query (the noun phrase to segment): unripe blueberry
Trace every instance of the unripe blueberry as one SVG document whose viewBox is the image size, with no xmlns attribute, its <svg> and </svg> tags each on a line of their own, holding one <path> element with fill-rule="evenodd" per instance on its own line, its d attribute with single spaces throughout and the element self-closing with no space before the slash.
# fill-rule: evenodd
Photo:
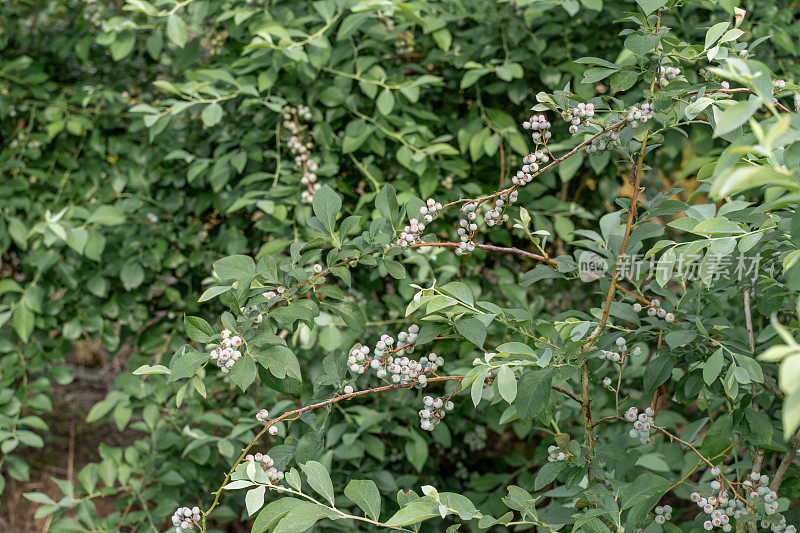
<svg viewBox="0 0 800 533">
<path fill-rule="evenodd" d="M 344 393 L 347 394 L 351 394 L 354 392 L 354 388 L 350 385 L 348 385 L 344 387 Z"/>
<path fill-rule="evenodd" d="M 634 303 L 632 307 L 634 312 L 639 312 L 642 310 L 642 306 L 641 304 L 637 302 L 638 303 Z"/>
<path fill-rule="evenodd" d="M 278 433 L 278 429 L 277 426 L 273 426 L 270 426 L 268 430 L 269 434 L 273 436 L 277 434 Z"/>
<path fill-rule="evenodd" d="M 606 386 L 610 386 L 611 385 L 611 381 L 610 377 L 605 377 L 603 380 L 603 384 Z"/>
</svg>

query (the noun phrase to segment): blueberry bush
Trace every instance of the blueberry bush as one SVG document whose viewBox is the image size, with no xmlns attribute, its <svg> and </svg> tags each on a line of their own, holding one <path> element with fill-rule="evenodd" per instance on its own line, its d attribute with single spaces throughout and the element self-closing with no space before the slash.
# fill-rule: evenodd
<svg viewBox="0 0 800 533">
<path fill-rule="evenodd" d="M 795 533 L 800 516 L 800 248 L 800 101 L 797 6 L 782 1 L 642 0 L 391 1 L 127 0 L 119 3 L 79 0 L 20 0 L 0 7 L 3 202 L 0 206 L 0 473 L 25 484 L 63 406 L 52 390 L 91 378 L 81 357 L 119 368 L 105 397 L 84 414 L 85 421 L 125 433 L 126 445 L 97 444 L 97 460 L 54 482 L 58 492 L 26 491 L 47 531 L 270 531 L 555 531 Z"/>
</svg>

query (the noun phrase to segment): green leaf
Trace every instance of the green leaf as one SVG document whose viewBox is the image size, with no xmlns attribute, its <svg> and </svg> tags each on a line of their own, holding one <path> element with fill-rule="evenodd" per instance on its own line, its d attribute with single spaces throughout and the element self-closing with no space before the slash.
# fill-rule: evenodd
<svg viewBox="0 0 800 533">
<path fill-rule="evenodd" d="M 729 28 L 730 22 L 721 22 L 714 25 L 707 31 L 705 39 L 705 49 L 711 48 L 716 42 L 725 32 Z"/>
<path fill-rule="evenodd" d="M 144 280 L 145 273 L 142 267 L 137 263 L 128 263 L 120 270 L 120 278 L 124 288 L 128 291 L 132 290 L 140 286 Z"/>
<path fill-rule="evenodd" d="M 465 89 L 473 85 L 483 76 L 489 72 L 489 69 L 483 68 L 475 68 L 467 71 L 462 78 L 460 85 L 460 89 Z"/>
<path fill-rule="evenodd" d="M 648 15 L 658 9 L 662 7 L 666 4 L 666 0 L 635 0 L 644 13 Z"/>
<path fill-rule="evenodd" d="M 12 324 L 15 331 L 23 343 L 27 343 L 34 328 L 35 320 L 35 316 L 33 312 L 24 305 L 18 305 L 14 311 L 12 317 Z"/>
<path fill-rule="evenodd" d="M 626 91 L 635 85 L 638 80 L 638 72 L 627 70 L 616 72 L 610 79 L 611 88 L 612 92 L 617 92 Z"/>
<path fill-rule="evenodd" d="M 358 305 L 352 302 L 337 302 L 327 301 L 325 305 L 330 309 L 340 316 L 347 326 L 349 328 L 357 332 L 363 332 L 366 328 L 366 317 L 362 308 Z"/>
<path fill-rule="evenodd" d="M 256 365 L 252 358 L 249 354 L 245 353 L 237 360 L 231 369 L 230 374 L 230 378 L 233 383 L 237 385 L 244 391 L 254 382 L 257 374 L 257 370 Z"/>
<path fill-rule="evenodd" d="M 555 480 L 561 471 L 563 471 L 567 464 L 566 461 L 547 462 L 537 471 L 534 486 L 534 490 L 538 491 Z"/>
<path fill-rule="evenodd" d="M 214 271 L 220 279 L 227 280 L 238 279 L 254 275 L 255 271 L 255 262 L 251 257 L 243 255 L 235 255 L 226 257 L 214 262 L 213 267 Z"/>
<path fill-rule="evenodd" d="M 721 199 L 752 188 L 763 186 L 776 186 L 785 188 L 792 192 L 800 192 L 800 181 L 787 174 L 777 172 L 764 167 L 749 165 L 743 165 L 730 168 L 715 178 L 709 194 L 712 198 Z"/>
<path fill-rule="evenodd" d="M 381 92 L 376 101 L 376 106 L 380 113 L 387 116 L 391 113 L 394 107 L 395 103 L 395 99 L 392 90 L 384 88 Z"/>
<path fill-rule="evenodd" d="M 191 340 L 202 343 L 208 343 L 214 335 L 214 332 L 211 326 L 202 318 L 186 315 L 184 317 L 184 328 L 187 335 Z"/>
<path fill-rule="evenodd" d="M 172 12 L 167 18 L 166 34 L 169 40 L 182 49 L 187 42 L 188 32 L 186 24 L 180 16 Z"/>
<path fill-rule="evenodd" d="M 669 354 L 658 357 L 649 363 L 645 369 L 643 380 L 643 386 L 645 391 L 652 391 L 657 387 L 663 383 L 670 377 L 675 364 L 674 355 Z"/>
<path fill-rule="evenodd" d="M 260 485 L 257 487 L 248 491 L 247 492 L 245 498 L 246 508 L 249 516 L 251 516 L 263 506 L 265 497 L 266 486 Z"/>
<path fill-rule="evenodd" d="M 664 338 L 665 342 L 673 349 L 682 346 L 691 342 L 696 338 L 697 334 L 694 330 L 674 330 L 666 334 Z"/>
<path fill-rule="evenodd" d="M 600 68 L 591 68 L 587 69 L 584 73 L 583 83 L 593 84 L 615 73 L 619 69 L 613 69 L 598 67 Z"/>
<path fill-rule="evenodd" d="M 276 526 L 279 521 L 293 508 L 305 502 L 296 498 L 286 497 L 267 504 L 259 513 L 252 525 L 251 533 L 263 533 Z"/>
<path fill-rule="evenodd" d="M 742 433 L 744 438 L 756 446 L 769 446 L 772 442 L 774 430 L 768 416 L 762 411 L 755 411 L 752 409 L 746 409 L 744 412 L 747 423 L 743 429 Z"/>
<path fill-rule="evenodd" d="M 134 48 L 136 41 L 136 32 L 127 28 L 117 34 L 114 42 L 109 46 L 111 53 L 113 61 L 118 61 L 128 56 Z"/>
<path fill-rule="evenodd" d="M 395 189 L 390 185 L 385 185 L 375 197 L 375 206 L 383 217 L 387 219 L 395 231 L 401 230 L 400 223 L 402 215 L 396 196 Z"/>
<path fill-rule="evenodd" d="M 730 132 L 744 124 L 762 105 L 760 98 L 754 96 L 746 101 L 739 102 L 729 107 L 718 117 L 714 133 L 715 138 Z"/>
<path fill-rule="evenodd" d="M 715 351 L 703 365 L 703 378 L 706 385 L 711 385 L 718 377 L 722 369 L 724 362 L 724 358 L 721 347 Z"/>
<path fill-rule="evenodd" d="M 302 533 L 308 530 L 322 517 L 327 516 L 326 508 L 311 502 L 300 502 L 291 509 L 278 523 L 272 533 Z"/>
<path fill-rule="evenodd" d="M 334 495 L 333 486 L 328 471 L 321 463 L 314 461 L 309 461 L 299 466 L 307 476 L 307 480 L 312 489 L 322 496 L 332 505 L 334 505 Z"/>
<path fill-rule="evenodd" d="M 503 366 L 499 368 L 497 377 L 498 387 L 501 397 L 510 404 L 513 402 L 517 394 L 517 381 L 514 372 L 507 366 Z"/>
<path fill-rule="evenodd" d="M 91 223 L 95 223 L 106 226 L 116 226 L 125 223 L 126 219 L 125 213 L 120 209 L 110 205 L 100 205 L 90 216 L 86 221 L 87 224 Z"/>
<path fill-rule="evenodd" d="M 558 279 L 566 277 L 554 268 L 544 265 L 538 265 L 532 269 L 526 272 L 520 279 L 519 284 L 523 287 L 527 287 L 543 279 Z"/>
<path fill-rule="evenodd" d="M 203 123 L 206 127 L 210 127 L 214 126 L 220 122 L 223 116 L 223 107 L 217 102 L 212 102 L 204 107 L 201 116 Z"/>
<path fill-rule="evenodd" d="M 486 337 L 486 326 L 478 319 L 470 317 L 457 320 L 455 323 L 455 327 L 460 335 L 480 348 L 482 348 Z"/>
<path fill-rule="evenodd" d="M 642 57 L 655 48 L 659 40 L 657 36 L 650 34 L 641 35 L 637 34 L 631 34 L 625 39 L 624 46 L 638 57 Z"/>
<path fill-rule="evenodd" d="M 370 519 L 378 521 L 381 508 L 381 498 L 376 483 L 371 480 L 351 480 L 345 488 L 344 491 L 345 496 L 358 505 Z"/>
<path fill-rule="evenodd" d="M 782 408 L 782 416 L 784 439 L 789 439 L 795 432 L 798 427 L 800 427 L 800 387 L 786 396 Z"/>
<path fill-rule="evenodd" d="M 705 457 L 711 458 L 721 453 L 726 449 L 734 442 L 733 427 L 733 416 L 731 412 L 720 415 L 708 429 L 702 441 L 701 452 Z"/>
<path fill-rule="evenodd" d="M 341 197 L 328 185 L 325 185 L 315 193 L 313 201 L 313 210 L 316 217 L 330 236 L 333 236 L 336 220 L 342 205 Z"/>
<path fill-rule="evenodd" d="M 277 345 L 267 347 L 263 352 L 252 355 L 254 359 L 265 368 L 269 370 L 275 377 L 282 379 L 288 376 L 298 380 L 302 380 L 299 363 L 294 353 L 287 346 Z"/>
<path fill-rule="evenodd" d="M 629 509 L 626 527 L 641 527 L 646 519 L 649 512 L 658 502 L 669 489 L 671 485 L 669 480 L 657 475 L 650 473 L 644 473 L 637 477 L 635 481 L 627 488 L 623 491 L 622 498 L 623 503 L 622 510 Z"/>
<path fill-rule="evenodd" d="M 526 372 L 519 380 L 515 404 L 517 411 L 522 418 L 529 419 L 533 419 L 539 415 L 547 406 L 550 399 L 551 387 L 553 376 L 553 368 L 544 368 Z"/>
<path fill-rule="evenodd" d="M 428 519 L 440 516 L 438 504 L 432 499 L 426 498 L 411 503 L 403 507 L 388 520 L 385 525 L 392 527 L 400 527 L 418 523 Z"/>
<path fill-rule="evenodd" d="M 174 382 L 180 379 L 191 377 L 197 373 L 197 372 L 209 358 L 208 354 L 197 351 L 187 346 L 183 346 L 177 351 L 177 356 L 173 358 L 170 364 L 170 375 L 168 379 L 168 383 Z"/>
</svg>

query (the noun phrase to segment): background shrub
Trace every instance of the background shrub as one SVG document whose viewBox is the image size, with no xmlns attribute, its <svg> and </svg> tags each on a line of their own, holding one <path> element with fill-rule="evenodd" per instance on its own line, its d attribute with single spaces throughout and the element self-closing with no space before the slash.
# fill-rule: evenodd
<svg viewBox="0 0 800 533">
<path fill-rule="evenodd" d="M 782 2 L 739 2 L 747 14 L 733 39 L 733 2 L 472 2 L 154 2 L 14 2 L 1 7 L 0 119 L 3 123 L 0 312 L 0 443 L 4 475 L 25 483 L 41 462 L 33 450 L 68 442 L 68 434 L 51 428 L 64 414 L 126 432 L 123 440 L 102 438 L 73 479 L 28 495 L 54 530 L 161 530 L 179 505 L 210 507 L 224 476 L 261 428 L 254 416 L 263 407 L 273 416 L 342 393 L 351 378 L 344 363 L 352 347 L 420 325 L 441 323 L 433 350 L 445 357 L 444 374 L 486 384 L 454 397 L 455 409 L 430 435 L 419 429 L 420 394 L 402 390 L 348 402 L 278 425 L 278 438 L 263 445 L 281 468 L 319 463 L 332 476 L 337 505 L 349 508 L 349 480 L 372 479 L 383 494 L 383 521 L 414 500 L 406 491 L 424 485 L 464 496 L 487 516 L 526 509 L 527 492 L 544 494 L 541 523 L 554 527 L 575 522 L 568 508 L 598 507 L 578 524 L 593 531 L 641 520 L 662 497 L 658 477 L 675 483 L 697 466 L 697 455 L 659 436 L 648 446 L 625 448 L 628 425 L 598 426 L 599 442 L 585 442 L 580 404 L 556 391 L 544 398 L 541 380 L 580 397 L 582 368 L 592 378 L 594 420 L 618 414 L 617 395 L 643 410 L 652 398 L 659 425 L 698 445 L 701 455 L 741 475 L 764 457 L 774 473 L 784 464 L 781 513 L 800 489 L 786 441 L 797 427 L 796 350 L 780 323 L 796 328 L 794 223 L 797 114 L 783 120 L 759 83 L 713 49 L 749 52 L 751 72 L 787 82 L 777 95 L 793 113 L 798 29 L 793 6 Z M 521 190 L 509 224 L 488 228 L 481 243 L 528 251 L 528 255 L 480 250 L 462 257 L 447 246 L 381 253 L 429 196 L 445 204 L 507 188 L 532 146 L 521 126 L 535 104 L 553 125 L 550 151 L 565 154 L 585 137 L 571 135 L 557 111 L 580 101 L 618 110 L 653 98 L 658 117 L 615 150 L 589 156 L 581 151 Z M 678 323 L 637 318 L 605 281 L 585 283 L 572 279 L 581 249 L 616 257 L 633 188 L 627 178 L 643 152 L 641 208 L 627 249 L 678 258 L 690 248 L 751 251 L 763 261 L 757 281 L 690 283 L 675 273 L 625 285 L 646 300 L 659 297 Z M 208 360 L 204 346 L 232 323 L 242 332 L 263 331 L 264 359 L 223 376 Z M 602 377 L 612 377 L 595 348 L 609 349 L 620 332 L 645 355 L 626 370 L 620 395 L 603 387 Z M 261 285 L 287 287 L 293 300 L 275 317 L 242 319 L 241 307 L 264 304 Z M 209 525 L 224 529 L 246 521 L 245 495 L 224 493 Z M 657 527 L 698 527 L 687 501 L 692 491 L 681 484 L 668 497 L 680 519 Z M 410 303 L 434 285 L 462 303 L 455 311 Z M 104 392 L 101 402 L 61 402 L 53 392 L 85 388 L 89 383 Z M 668 63 L 682 68 L 678 81 L 654 91 L 653 70 Z M 478 344 L 493 353 L 510 342 L 508 361 L 474 363 Z M 497 317 L 481 329 L 472 315 L 477 302 L 490 302 Z M 437 242 L 456 241 L 455 226 L 437 221 L 428 229 Z M 641 510 L 623 495 L 630 482 L 636 492 L 660 493 Z M 730 85 L 758 94 L 712 94 L 727 75 Z M 623 517 L 596 482 L 583 494 L 583 477 L 604 481 Z M 571 459 L 547 462 L 548 448 L 557 443 Z M 709 227 L 705 232 L 674 221 L 680 213 Z M 532 351 L 547 375 L 519 359 Z M 770 347 L 765 360 L 785 360 L 781 368 L 752 358 Z M 533 253 L 559 262 L 557 269 L 538 265 Z M 306 281 L 320 263 L 325 285 Z M 321 530 L 357 527 L 328 519 Z M 718 125 L 734 103 L 730 131 Z M 775 171 L 743 175 L 742 164 Z M 314 163 L 297 161 L 299 141 Z M 330 266 L 354 255 L 353 269 Z M 605 301 L 610 331 L 600 336 Z M 305 282 L 319 290 L 295 292 L 294 285 Z M 455 380 L 434 390 L 455 391 Z"/>
</svg>

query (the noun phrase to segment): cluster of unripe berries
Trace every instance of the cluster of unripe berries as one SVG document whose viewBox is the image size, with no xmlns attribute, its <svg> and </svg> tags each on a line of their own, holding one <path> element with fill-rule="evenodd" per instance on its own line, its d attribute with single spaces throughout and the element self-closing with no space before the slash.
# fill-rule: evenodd
<svg viewBox="0 0 800 533">
<path fill-rule="evenodd" d="M 425 224 L 429 224 L 433 219 L 443 208 L 442 204 L 436 201 L 432 198 L 428 198 L 425 206 L 420 207 L 419 211 Z"/>
<path fill-rule="evenodd" d="M 491 227 L 503 221 L 507 221 L 509 217 L 504 211 L 506 206 L 516 202 L 518 195 L 518 191 L 514 190 L 506 193 L 502 193 L 498 198 L 496 198 L 492 206 L 484 215 L 484 220 L 487 225 Z M 470 229 L 472 229 L 473 224 L 470 224 Z"/>
<path fill-rule="evenodd" d="M 607 360 L 613 363 L 620 363 L 624 362 L 626 353 L 629 353 L 634 356 L 639 356 L 643 353 L 641 347 L 636 346 L 629 352 L 624 337 L 618 337 L 615 342 L 620 351 L 618 352 L 610 350 L 601 350 L 599 358 L 602 360 Z M 607 386 L 609 383 L 604 382 Z"/>
<path fill-rule="evenodd" d="M 249 462 L 251 461 L 262 468 L 269 479 L 269 482 L 274 485 L 280 483 L 284 478 L 284 473 L 275 468 L 273 459 L 269 455 L 260 453 L 253 454 L 249 454 L 245 456 L 245 460 Z"/>
<path fill-rule="evenodd" d="M 428 431 L 432 431 L 441 421 L 444 417 L 447 411 L 451 411 L 454 407 L 453 402 L 440 397 L 435 399 L 430 396 L 425 396 L 423 399 L 424 408 L 419 411 L 421 429 Z"/>
<path fill-rule="evenodd" d="M 286 289 L 282 286 L 278 286 L 275 290 L 276 291 L 269 290 L 262 293 L 262 295 L 265 299 L 270 300 L 275 297 L 284 293 Z M 320 273 L 321 271 L 321 266 L 320 268 Z"/>
<path fill-rule="evenodd" d="M 372 354 L 368 346 L 354 347 L 347 360 L 347 365 L 351 372 L 358 375 L 365 373 L 368 367 L 375 371 L 376 377 L 394 384 L 405 384 L 416 382 L 423 387 L 427 384 L 428 374 L 433 373 L 444 364 L 444 358 L 433 353 L 415 360 L 406 356 L 414 351 L 420 327 L 413 323 L 406 332 L 399 332 L 397 345 L 395 348 L 395 339 L 385 333 L 376 344 Z M 353 392 L 353 387 L 349 386 L 345 388 L 346 395 Z"/>
<path fill-rule="evenodd" d="M 261 409 L 256 415 L 256 419 L 258 422 L 266 424 L 270 421 L 269 412 L 265 409 Z M 278 430 L 277 426 L 273 425 L 268 428 L 269 434 L 273 436 L 277 434 Z"/>
<path fill-rule="evenodd" d="M 548 446 L 548 454 L 547 461 L 550 462 L 564 461 L 567 457 L 566 453 L 563 452 L 559 446 L 555 445 Z"/>
<path fill-rule="evenodd" d="M 655 111 L 650 103 L 645 102 L 641 104 L 641 108 L 634 105 L 629 108 L 626 117 L 627 122 L 631 123 L 631 127 L 636 127 L 640 123 L 644 124 L 645 123 L 655 116 Z"/>
<path fill-rule="evenodd" d="M 409 220 L 409 224 L 405 226 L 396 242 L 397 245 L 404 247 L 414 244 L 419 241 L 421 234 L 424 230 L 427 224 L 431 223 L 436 215 L 442 210 L 443 206 L 432 198 L 428 198 L 425 205 L 419 208 L 421 220 L 415 218 Z"/>
<path fill-rule="evenodd" d="M 756 472 L 751 472 L 746 480 L 742 482 L 743 487 L 749 491 L 748 498 L 751 503 L 759 499 L 763 501 L 765 509 L 765 514 L 769 516 L 775 514 L 778 510 L 777 493 L 768 487 L 770 479 L 767 475 Z M 792 533 L 796 531 L 795 527 L 791 525 L 787 526 L 784 519 L 784 522 L 770 526 L 767 522 L 762 522 L 762 527 L 772 527 L 773 533 L 779 533 L 782 531 L 789 531 Z"/>
<path fill-rule="evenodd" d="M 214 360 L 223 373 L 228 373 L 242 354 L 237 348 L 243 344 L 243 339 L 238 335 L 232 335 L 230 331 L 226 329 L 221 331 L 220 335 L 222 338 L 220 345 L 214 348 L 210 353 L 210 358 Z"/>
<path fill-rule="evenodd" d="M 413 217 L 400 233 L 396 242 L 400 246 L 404 248 L 419 241 L 421 233 L 426 227 L 424 223 Z"/>
<path fill-rule="evenodd" d="M 619 133 L 615 129 L 610 131 L 607 131 L 600 135 L 591 139 L 590 145 L 586 147 L 586 153 L 590 155 L 596 154 L 605 150 L 614 142 L 618 141 L 620 137 Z"/>
<path fill-rule="evenodd" d="M 673 313 L 669 313 L 659 306 L 661 303 L 659 299 L 653 299 L 645 308 L 641 304 L 637 302 L 632 305 L 633 312 L 642 312 L 642 309 L 647 309 L 647 315 L 651 317 L 657 316 L 659 318 L 671 323 L 675 322 L 675 316 Z"/>
<path fill-rule="evenodd" d="M 642 444 L 650 444 L 652 434 L 656 433 L 654 417 L 655 413 L 653 409 L 649 407 L 641 414 L 636 407 L 631 407 L 625 414 L 625 418 L 633 423 L 629 435 L 632 438 L 638 438 Z"/>
<path fill-rule="evenodd" d="M 729 498 L 726 490 L 723 490 L 715 494 L 715 491 L 720 489 L 721 485 L 719 481 L 715 480 L 711 482 L 712 490 L 712 494 L 707 497 L 698 492 L 691 493 L 690 498 L 705 514 L 710 516 L 710 519 L 704 521 L 703 526 L 705 530 L 710 531 L 719 526 L 726 533 L 732 531 L 731 519 L 737 519 L 741 516 L 746 513 L 744 503 L 736 498 Z M 719 475 L 719 469 L 715 467 L 711 470 L 713 475 Z"/>
<path fill-rule="evenodd" d="M 573 135 L 578 132 L 578 126 L 586 123 L 586 121 L 594 116 L 594 104 L 590 103 L 578 103 L 576 107 L 564 112 L 562 116 L 565 120 L 571 123 L 569 130 Z"/>
<path fill-rule="evenodd" d="M 187 507 L 183 507 L 177 509 L 171 518 L 172 523 L 175 527 L 175 533 L 181 533 L 187 530 L 193 529 L 195 525 L 199 525 L 201 519 L 200 510 L 198 507 L 189 508 Z"/>
<path fill-rule="evenodd" d="M 539 172 L 540 168 L 540 164 L 546 164 L 550 160 L 549 156 L 541 150 L 537 150 L 523 157 L 523 166 L 512 178 L 512 182 L 515 186 L 519 187 L 529 183 L 533 180 L 533 174 Z M 516 202 L 516 196 L 514 200 Z"/>
<path fill-rule="evenodd" d="M 311 116 L 310 108 L 307 106 L 301 105 L 296 108 L 291 106 L 286 107 L 283 111 L 283 126 L 293 134 L 296 135 L 301 131 L 301 125 L 299 124 L 299 120 L 310 120 Z M 294 120 L 296 117 L 298 120 Z"/>
<path fill-rule="evenodd" d="M 546 143 L 552 136 L 551 132 L 549 131 L 551 127 L 551 123 L 545 119 L 545 115 L 532 115 L 529 120 L 522 123 L 523 128 L 527 130 L 533 130 L 531 135 L 534 142 L 538 144 L 542 142 Z"/>
<path fill-rule="evenodd" d="M 772 86 L 776 89 L 780 90 L 785 88 L 786 84 L 785 80 L 779 79 L 774 79 L 776 80 L 772 80 Z"/>
<path fill-rule="evenodd" d="M 460 242 L 455 251 L 456 255 L 464 255 L 472 252 L 475 248 L 475 244 L 471 239 L 471 233 L 477 231 L 477 222 L 476 224 L 478 203 L 468 203 L 463 206 L 461 210 L 465 214 L 466 218 L 462 218 L 459 223 L 458 233 Z"/>
<path fill-rule="evenodd" d="M 669 505 L 662 506 L 656 506 L 654 510 L 655 514 L 655 522 L 659 524 L 663 524 L 667 521 L 671 519 L 672 515 L 673 508 Z"/>
<path fill-rule="evenodd" d="M 286 108 L 283 115 L 285 127 L 293 133 L 287 142 L 287 146 L 291 152 L 295 156 L 294 161 L 295 166 L 301 169 L 302 174 L 300 182 L 307 188 L 301 193 L 301 202 L 312 204 L 314 193 L 322 187 L 317 181 L 318 164 L 309 157 L 309 153 L 314 147 L 313 143 L 304 139 L 302 134 L 305 128 L 300 124 L 300 120 L 311 120 L 311 113 L 309 107 L 301 105 L 296 108 L 292 107 Z"/>
<path fill-rule="evenodd" d="M 668 66 L 661 66 L 659 69 L 660 83 L 663 87 L 667 85 L 673 80 L 681 74 L 680 68 Z"/>
</svg>

